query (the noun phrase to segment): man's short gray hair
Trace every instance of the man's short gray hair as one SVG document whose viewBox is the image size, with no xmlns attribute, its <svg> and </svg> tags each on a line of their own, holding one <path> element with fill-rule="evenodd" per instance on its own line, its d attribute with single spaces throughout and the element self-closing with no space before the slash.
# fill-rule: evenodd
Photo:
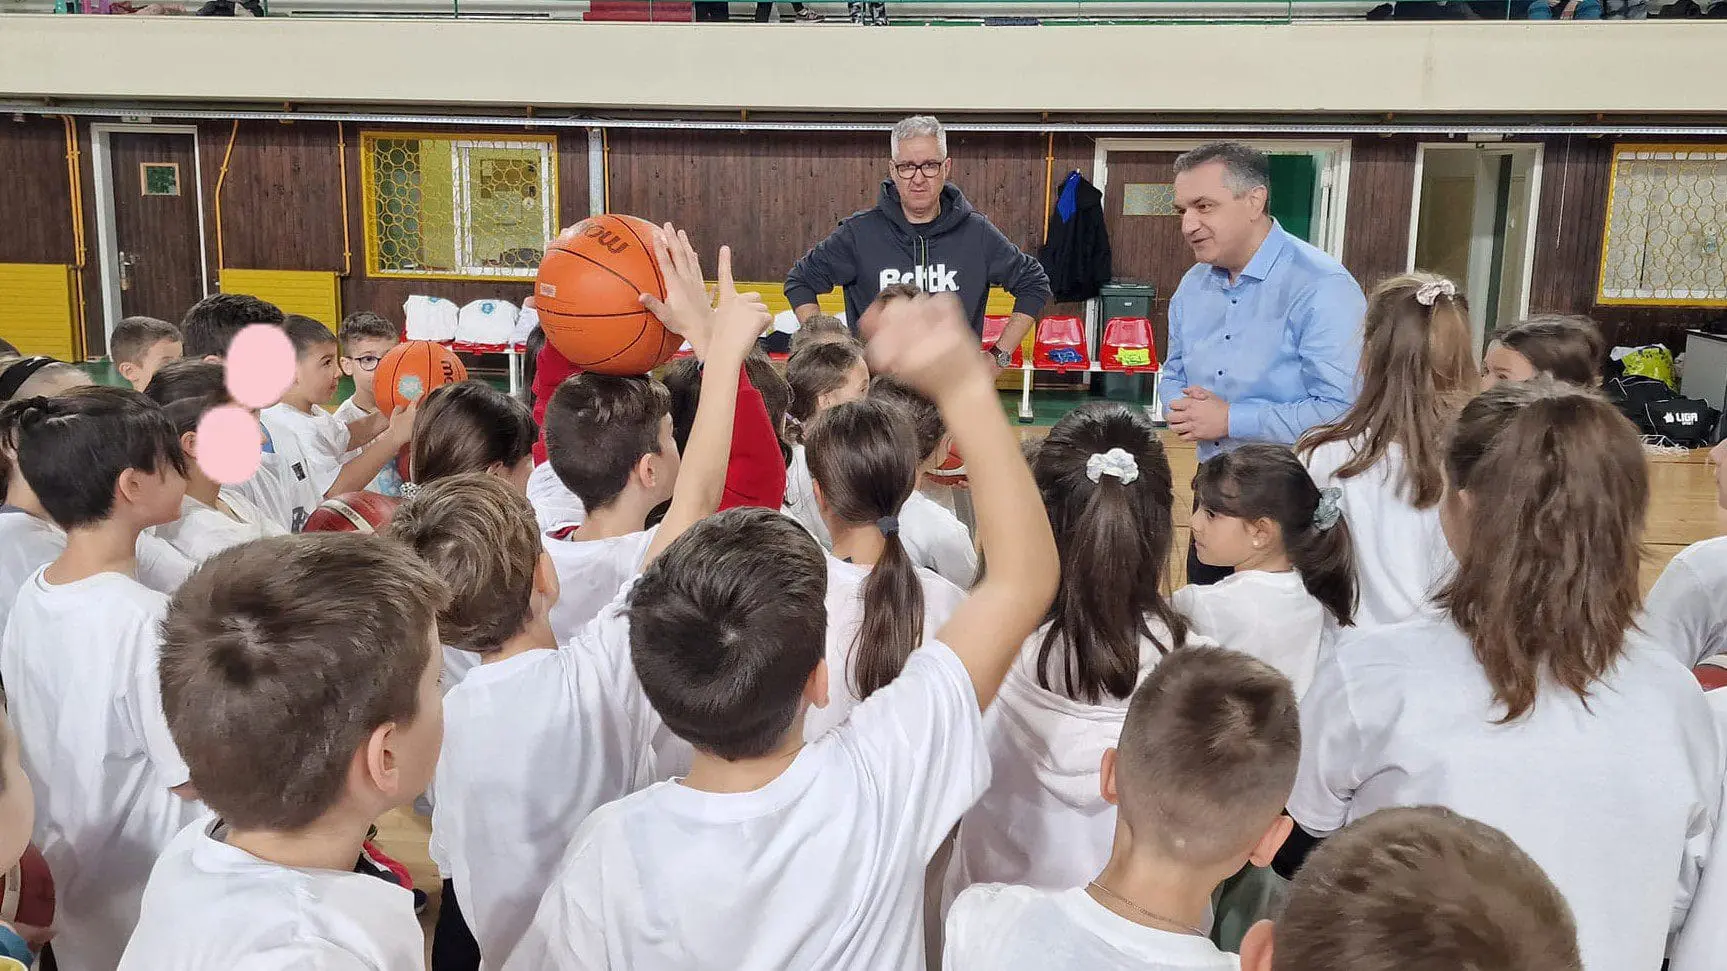
<svg viewBox="0 0 1727 971">
<path fill-rule="evenodd" d="M 1269 161 L 1266 154 L 1244 144 L 1233 142 L 1213 142 L 1198 147 L 1179 156 L 1174 163 L 1174 173 L 1180 174 L 1213 162 L 1221 162 L 1225 168 L 1225 185 L 1238 197 L 1259 187 L 1269 188 Z"/>
<path fill-rule="evenodd" d="M 941 156 L 945 159 L 948 153 L 946 131 L 936 116 L 921 115 L 906 118 L 897 123 L 892 130 L 890 141 L 891 157 L 898 160 L 901 143 L 909 139 L 924 137 L 932 137 L 936 139 Z"/>
</svg>

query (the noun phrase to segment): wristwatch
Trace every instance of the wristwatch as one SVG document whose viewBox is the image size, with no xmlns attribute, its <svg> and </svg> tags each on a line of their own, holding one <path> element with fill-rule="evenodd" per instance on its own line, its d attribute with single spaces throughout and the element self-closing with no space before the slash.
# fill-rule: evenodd
<svg viewBox="0 0 1727 971">
<path fill-rule="evenodd" d="M 1001 348 L 998 344 L 987 349 L 986 353 L 988 353 L 992 355 L 998 368 L 1005 369 L 1010 367 L 1012 360 L 1012 355 L 1011 351 Z"/>
</svg>

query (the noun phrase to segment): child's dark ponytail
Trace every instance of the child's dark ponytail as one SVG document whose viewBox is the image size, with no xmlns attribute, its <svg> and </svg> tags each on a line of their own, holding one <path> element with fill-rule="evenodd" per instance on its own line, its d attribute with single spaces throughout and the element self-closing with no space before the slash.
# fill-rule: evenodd
<svg viewBox="0 0 1727 971">
<path fill-rule="evenodd" d="M 919 459 L 914 431 L 895 407 L 868 399 L 833 407 L 812 424 L 805 442 L 811 474 L 833 516 L 843 522 L 880 528 L 885 541 L 882 553 L 862 586 L 863 618 L 852 650 L 847 682 L 860 700 L 897 678 L 911 652 L 923 642 L 924 591 L 900 536 L 898 514 L 915 487 Z"/>
<path fill-rule="evenodd" d="M 1075 410 L 1058 422 L 1029 459 L 1051 523 L 1061 560 L 1061 578 L 1036 666 L 1040 686 L 1087 703 L 1130 697 L 1139 681 L 1142 641 L 1152 641 L 1163 654 L 1186 641 L 1187 625 L 1161 592 L 1173 540 L 1172 474 L 1155 430 L 1143 411 L 1112 403 L 1094 403 Z M 1170 643 L 1160 643 L 1147 618 L 1156 618 L 1168 632 Z"/>
<path fill-rule="evenodd" d="M 1286 553 L 1308 592 L 1330 612 L 1340 626 L 1350 626 L 1358 598 L 1351 533 L 1339 503 L 1341 493 L 1335 489 L 1320 490 L 1290 448 L 1268 443 L 1252 443 L 1217 456 L 1202 465 L 1195 476 L 1194 488 L 1199 504 L 1215 514 L 1247 520 L 1269 519 L 1279 524 Z"/>
</svg>

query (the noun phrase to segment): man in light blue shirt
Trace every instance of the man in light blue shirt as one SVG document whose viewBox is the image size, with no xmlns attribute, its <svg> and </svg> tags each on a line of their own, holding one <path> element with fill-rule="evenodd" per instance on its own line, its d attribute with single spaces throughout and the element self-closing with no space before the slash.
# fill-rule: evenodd
<svg viewBox="0 0 1727 971">
<path fill-rule="evenodd" d="M 1176 209 L 1181 213 L 1183 234 L 1199 261 L 1185 276 L 1170 301 L 1168 347 L 1159 388 L 1172 431 L 1197 444 L 1201 461 L 1249 440 L 1293 444 L 1309 429 L 1338 419 L 1354 400 L 1366 302 L 1361 287 L 1335 258 L 1284 231 L 1268 213 L 1269 167 L 1265 154 L 1236 143 L 1212 143 L 1184 154 L 1175 163 Z"/>
</svg>

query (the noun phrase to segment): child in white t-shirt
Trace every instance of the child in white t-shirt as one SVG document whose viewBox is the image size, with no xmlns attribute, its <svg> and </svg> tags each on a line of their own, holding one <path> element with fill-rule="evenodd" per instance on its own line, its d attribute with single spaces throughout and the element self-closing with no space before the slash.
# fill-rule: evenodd
<svg viewBox="0 0 1727 971">
<path fill-rule="evenodd" d="M 439 617 L 442 638 L 482 661 L 446 697 L 446 733 L 434 787 L 433 837 L 451 869 L 443 901 L 456 901 L 475 936 L 484 967 L 500 968 L 524 933 L 573 834 L 591 811 L 654 780 L 650 747 L 657 724 L 630 659 L 626 601 L 616 600 L 561 647 L 550 626 L 549 613 L 561 591 L 527 500 L 495 477 L 462 474 L 424 486 L 398 510 L 388 532 L 421 552 L 454 586 L 454 599 Z M 707 353 L 710 415 L 700 416 L 676 492 L 649 558 L 714 509 L 712 485 L 726 476 L 736 369 L 766 320 L 764 307 L 731 301 L 725 314 L 710 323 L 706 306 L 694 305 L 692 321 L 681 302 L 662 319 L 685 334 L 720 333 Z M 446 934 L 442 925 L 434 946 L 434 965 Z M 700 275 L 692 277 L 695 293 L 703 292 Z M 560 761 L 550 772 L 548 753 Z"/>
<path fill-rule="evenodd" d="M 1116 809 L 1101 794 L 1099 768 L 1104 752 L 1116 745 L 1133 691 L 1166 655 L 1193 643 L 1184 620 L 1162 593 L 1173 536 L 1171 471 L 1155 428 L 1142 410 L 1100 401 L 1080 407 L 1061 419 L 1032 453 L 1032 469 L 1062 557 L 1062 581 L 1053 606 L 1037 631 L 1024 641 L 997 702 L 984 721 L 994 773 L 990 786 L 962 823 L 943 897 L 946 902 L 973 883 L 1011 883 L 1052 890 L 1080 886 L 1106 864 L 1115 835 Z"/>
<path fill-rule="evenodd" d="M 279 403 L 263 410 L 260 417 L 277 449 L 290 439 L 298 451 L 298 462 L 304 462 L 304 479 L 291 462 L 297 493 L 314 508 L 325 498 L 362 490 L 386 464 L 394 462 L 400 449 L 408 443 L 413 420 L 413 402 L 390 417 L 377 412 L 346 425 L 321 406 L 335 396 L 339 382 L 337 338 L 320 321 L 297 315 L 288 315 L 282 325 L 296 351 L 296 378 Z M 356 458 L 343 461 L 350 448 L 362 450 Z M 304 519 L 293 526 L 297 532 Z"/>
<path fill-rule="evenodd" d="M 1359 394 L 1350 409 L 1337 422 L 1311 431 L 1296 448 L 1318 487 L 1342 489 L 1341 506 L 1348 511 L 1359 590 L 1355 626 L 1369 628 L 1406 619 L 1427 604 L 1456 566 L 1440 528 L 1438 504 L 1443 491 L 1442 456 L 1445 436 L 1456 415 L 1479 385 L 1468 315 L 1451 280 L 1423 272 L 1390 278 L 1373 290 L 1365 317 Z"/>
<path fill-rule="evenodd" d="M 1727 537 L 1717 537 L 1688 546 L 1670 561 L 1647 596 L 1640 627 L 1658 643 L 1670 649 L 1688 668 L 1727 651 L 1727 599 L 1720 595 L 1727 581 Z M 1719 509 L 1727 509 L 1727 441 L 1721 442 L 1710 453 Z"/>
<path fill-rule="evenodd" d="M 1044 889 L 996 884 L 973 885 L 957 898 L 947 919 L 944 971 L 1094 971 L 1149 969 L 1156 971 L 1235 971 L 1237 958 L 1216 948 L 1205 933 L 1214 889 L 1249 863 L 1267 867 L 1291 830 L 1292 823 L 1282 812 L 1299 761 L 1300 737 L 1296 702 L 1287 679 L 1265 664 L 1240 653 L 1216 648 L 1194 648 L 1173 653 L 1134 691 L 1116 746 L 1103 753 L 1100 772 L 1102 796 L 1117 807 L 1113 848 L 1106 865 L 1080 889 Z"/>
<path fill-rule="evenodd" d="M 904 542 L 913 562 L 935 572 L 962 589 L 967 588 L 975 581 L 977 569 L 976 549 L 969 530 L 953 513 L 918 489 L 908 499 L 900 515 Z M 900 407 L 916 432 L 919 453 L 918 480 L 939 467 L 949 454 L 952 442 L 938 409 L 928 398 L 887 377 L 872 381 L 869 396 Z"/>
<path fill-rule="evenodd" d="M 138 919 L 139 902 L 155 856 L 199 810 L 182 758 L 168 732 L 158 678 L 159 626 L 169 601 L 134 580 L 139 533 L 177 517 L 184 492 L 184 457 L 173 424 L 154 403 L 135 391 L 91 387 L 56 397 L 16 400 L 0 414 L 20 467 L 50 515 L 66 529 L 66 548 L 51 564 L 31 575 L 19 592 L 0 643 L 0 666 L 25 766 L 36 782 L 35 840 L 56 879 L 57 964 L 68 971 L 113 969 Z"/>
<path fill-rule="evenodd" d="M 1292 680 L 1298 700 L 1310 686 L 1324 630 L 1350 626 L 1356 605 L 1356 584 L 1349 524 L 1340 505 L 1341 489 L 1318 489 L 1293 452 L 1283 445 L 1251 442 L 1234 451 L 1220 454 L 1200 466 L 1194 484 L 1196 503 L 1191 522 L 1194 553 L 1207 565 L 1232 568 L 1234 573 L 1212 586 L 1189 585 L 1175 592 L 1172 604 L 1188 619 L 1194 632 L 1271 664 Z"/>
<path fill-rule="evenodd" d="M 964 598 L 964 592 L 936 574 L 913 563 L 905 543 L 901 515 L 914 488 L 918 458 L 914 431 L 901 410 L 881 401 L 866 399 L 827 409 L 810 427 L 805 442 L 818 505 L 834 544 L 828 567 L 826 662 L 829 678 L 827 704 L 808 713 L 804 720 L 804 739 L 813 740 L 845 719 L 858 703 L 897 677 L 911 653 L 944 625 Z"/>
<path fill-rule="evenodd" d="M 390 539 L 345 532 L 269 538 L 218 554 L 182 588 L 163 623 L 162 690 L 170 729 L 212 814 L 186 825 L 162 854 L 145 889 L 141 918 L 118 966 L 125 971 L 228 971 L 235 968 L 421 968 L 425 949 L 409 891 L 353 869 L 369 829 L 381 814 L 408 803 L 430 783 L 443 731 L 435 616 L 448 597 L 447 585 L 414 554 Z"/>
<path fill-rule="evenodd" d="M 1447 449 L 1442 520 L 1460 565 L 1431 610 L 1401 624 L 1345 633 L 1322 661 L 1302 708 L 1303 761 L 1288 811 L 1311 835 L 1325 836 L 1381 807 L 1439 804 L 1503 830 L 1545 870 L 1575 913 L 1585 966 L 1598 969 L 1657 968 L 1671 930 L 1688 905 L 1716 823 L 1727 761 L 1707 704 L 1692 674 L 1635 628 L 1639 603 L 1639 554 L 1648 496 L 1648 470 L 1635 428 L 1594 392 L 1544 380 L 1493 387 L 1464 407 Z"/>
<path fill-rule="evenodd" d="M 379 414 L 375 393 L 376 370 L 383 357 L 400 342 L 400 332 L 396 325 L 380 315 L 369 311 L 359 311 L 344 318 L 339 326 L 337 336 L 340 349 L 339 365 L 343 373 L 353 381 L 355 391 L 333 412 L 336 420 L 351 428 L 356 423 Z M 395 462 L 387 462 L 366 489 L 388 496 L 400 497 L 403 478 Z M 362 451 L 350 441 L 349 450 L 341 457 L 344 463 L 357 459 Z"/>
<path fill-rule="evenodd" d="M 1714 837 L 1699 883 L 1683 925 L 1676 934 L 1669 955 L 1669 971 L 1712 971 L 1721 965 L 1721 956 L 1727 952 L 1727 827 L 1718 816 Z M 1727 690 L 1716 689 L 1705 693 L 1726 748 L 1727 746 Z M 1721 811 L 1727 815 L 1727 782 L 1723 784 Z"/>
<path fill-rule="evenodd" d="M 795 442 L 787 472 L 787 488 L 783 511 L 803 526 L 825 547 L 831 547 L 832 537 L 828 534 L 815 498 L 805 448 L 801 443 L 806 429 L 824 411 L 839 404 L 859 400 L 867 394 L 871 374 L 861 349 L 854 341 L 814 343 L 802 348 L 787 361 L 786 378 L 792 392 L 787 417 L 789 437 Z"/>
<path fill-rule="evenodd" d="M 213 408 L 233 403 L 225 384 L 224 365 L 195 359 L 171 362 L 157 372 L 145 394 L 162 407 L 179 432 L 181 445 L 187 456 L 187 488 L 178 520 L 152 528 L 153 535 L 196 563 L 232 546 L 285 532 L 282 527 L 251 504 L 242 494 L 213 481 L 197 464 L 197 426 L 202 417 Z"/>
<path fill-rule="evenodd" d="M 989 573 L 936 636 L 911 654 L 898 677 L 857 706 L 846 723 L 806 745 L 801 725 L 808 707 L 825 702 L 829 683 L 824 657 L 826 561 L 819 547 L 797 524 L 764 509 L 734 509 L 703 520 L 672 544 L 638 582 L 630 606 L 632 655 L 644 689 L 666 726 L 696 749 L 688 776 L 650 787 L 595 811 L 577 834 L 509 969 L 825 968 L 909 971 L 923 966 L 922 890 L 928 860 L 987 783 L 989 769 L 980 709 L 990 703 L 1020 643 L 1042 616 L 1056 587 L 1058 560 L 1034 487 L 957 302 L 946 297 L 897 302 L 884 312 L 870 347 L 875 362 L 937 399 L 950 421 L 967 416 L 958 438 L 968 457 Z"/>
<path fill-rule="evenodd" d="M 1584 971 L 1571 910 L 1544 871 L 1505 834 L 1485 824 L 1436 806 L 1380 810 L 1350 825 L 1315 851 L 1295 877 L 1280 917 L 1255 924 L 1241 944 L 1242 971 L 1456 971 L 1463 968 L 1529 971 Z"/>
</svg>

